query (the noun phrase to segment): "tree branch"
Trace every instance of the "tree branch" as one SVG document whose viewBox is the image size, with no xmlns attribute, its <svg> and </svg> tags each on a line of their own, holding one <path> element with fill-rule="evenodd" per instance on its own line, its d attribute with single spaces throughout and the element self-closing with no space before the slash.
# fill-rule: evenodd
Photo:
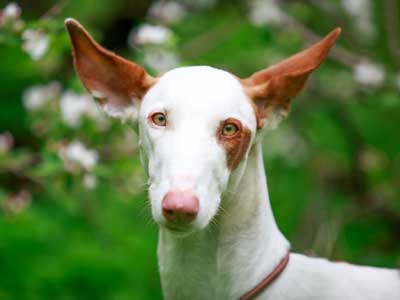
<svg viewBox="0 0 400 300">
<path fill-rule="evenodd" d="M 58 15 L 69 1 L 70 0 L 60 0 L 60 1 L 56 3 L 47 11 L 39 18 L 42 20 L 48 19 L 50 18 Z"/>
<path fill-rule="evenodd" d="M 385 5 L 385 25 L 387 33 L 387 41 L 389 50 L 393 58 L 397 64 L 400 64 L 400 33 L 399 31 L 400 25 L 398 13 L 398 4 L 396 0 L 386 0 Z"/>
<path fill-rule="evenodd" d="M 353 67 L 361 61 L 367 59 L 364 56 L 354 53 L 343 47 L 339 45 L 335 45 L 332 49 L 329 55 L 332 59 L 345 66 L 351 68 Z M 310 44 L 318 42 L 322 38 L 317 34 L 315 33 L 307 27 L 301 22 L 292 16 L 286 15 L 286 23 L 293 31 L 297 31 L 306 41 L 306 42 Z"/>
</svg>

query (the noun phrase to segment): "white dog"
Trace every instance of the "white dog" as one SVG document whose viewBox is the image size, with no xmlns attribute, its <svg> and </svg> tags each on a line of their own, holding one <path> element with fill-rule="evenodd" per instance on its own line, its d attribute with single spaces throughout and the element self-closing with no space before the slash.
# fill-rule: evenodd
<svg viewBox="0 0 400 300">
<path fill-rule="evenodd" d="M 246 79 L 241 79 L 225 71 L 205 66 L 177 68 L 157 78 L 149 76 L 143 68 L 108 51 L 98 45 L 78 22 L 68 18 L 66 24 L 73 47 L 75 68 L 85 86 L 108 115 L 125 119 L 138 117 L 143 164 L 148 172 L 150 185 L 149 194 L 154 220 L 161 225 L 158 254 L 163 293 L 166 300 L 238 300 L 256 299 L 290 300 L 400 300 L 400 271 L 330 262 L 324 259 L 312 258 L 289 252 L 289 244 L 276 225 L 269 203 L 261 145 L 263 129 L 275 127 L 289 112 L 290 102 L 302 89 L 308 77 L 323 61 L 340 33 L 340 29 L 336 29 L 315 45 L 271 67 L 256 73 Z"/>
</svg>

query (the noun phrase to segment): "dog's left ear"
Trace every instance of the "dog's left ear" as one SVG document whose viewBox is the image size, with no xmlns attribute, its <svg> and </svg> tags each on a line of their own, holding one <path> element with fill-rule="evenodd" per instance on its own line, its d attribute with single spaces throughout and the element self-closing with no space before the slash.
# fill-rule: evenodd
<svg viewBox="0 0 400 300">
<path fill-rule="evenodd" d="M 103 109 L 107 113 L 111 116 L 125 119 L 131 117 L 136 113 L 140 104 L 141 100 L 148 90 L 158 80 L 149 75 L 141 66 L 127 60 L 107 50 L 99 45 L 90 35 L 79 22 L 73 19 L 67 19 L 65 22 L 73 48 L 74 66 L 83 84 L 92 95 L 96 101 Z"/>
<path fill-rule="evenodd" d="M 309 48 L 304 50 L 273 66 L 255 73 L 248 78 L 241 80 L 245 90 L 254 105 L 257 119 L 257 127 L 261 128 L 265 126 L 276 127 L 277 123 L 289 113 L 290 109 L 290 102 L 303 88 L 309 75 L 322 63 L 341 32 L 341 28 L 337 28 L 330 33 L 323 39 Z"/>
</svg>

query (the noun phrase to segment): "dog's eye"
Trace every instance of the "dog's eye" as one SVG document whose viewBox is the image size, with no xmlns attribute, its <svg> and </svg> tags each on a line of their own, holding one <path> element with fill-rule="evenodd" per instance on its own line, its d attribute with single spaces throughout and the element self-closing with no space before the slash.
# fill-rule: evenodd
<svg viewBox="0 0 400 300">
<path fill-rule="evenodd" d="M 151 115 L 151 120 L 155 125 L 163 127 L 166 126 L 166 117 L 164 113 L 158 112 Z"/>
<path fill-rule="evenodd" d="M 236 124 L 230 123 L 228 123 L 223 126 L 222 133 L 225 136 L 232 136 L 236 134 L 239 130 L 238 126 Z"/>
</svg>

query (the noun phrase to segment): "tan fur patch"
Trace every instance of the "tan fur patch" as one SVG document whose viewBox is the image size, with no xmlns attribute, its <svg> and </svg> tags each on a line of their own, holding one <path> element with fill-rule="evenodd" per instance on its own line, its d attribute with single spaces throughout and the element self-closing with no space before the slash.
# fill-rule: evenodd
<svg viewBox="0 0 400 300">
<path fill-rule="evenodd" d="M 125 108 L 133 103 L 133 101 L 140 101 L 149 89 L 157 82 L 157 78 L 150 76 L 140 65 L 129 61 L 107 50 L 98 44 L 80 23 L 71 19 L 67 19 L 66 25 L 73 48 L 74 66 L 83 84 L 94 97 L 99 104 L 105 106 L 105 104 L 111 105 L 118 108 Z"/>
<path fill-rule="evenodd" d="M 218 141 L 224 148 L 226 152 L 227 158 L 227 162 L 228 168 L 232 171 L 237 168 L 237 167 L 243 159 L 247 151 L 250 144 L 251 138 L 251 131 L 247 127 L 243 127 L 239 121 L 235 119 L 229 119 L 222 122 L 217 131 L 217 137 Z M 235 135 L 231 136 L 226 136 L 222 134 L 222 129 L 224 125 L 231 122 L 234 123 L 240 129 Z"/>
<path fill-rule="evenodd" d="M 273 118 L 277 120 L 284 117 L 289 113 L 291 100 L 302 90 L 310 74 L 319 67 L 327 56 L 331 48 L 341 33 L 341 29 L 337 28 L 320 41 L 307 49 L 300 52 L 266 69 L 257 72 L 245 79 L 240 80 L 246 93 L 251 101 L 255 110 L 257 121 L 257 129 L 263 128 L 268 118 Z M 275 114 L 280 118 L 274 118 Z"/>
</svg>

